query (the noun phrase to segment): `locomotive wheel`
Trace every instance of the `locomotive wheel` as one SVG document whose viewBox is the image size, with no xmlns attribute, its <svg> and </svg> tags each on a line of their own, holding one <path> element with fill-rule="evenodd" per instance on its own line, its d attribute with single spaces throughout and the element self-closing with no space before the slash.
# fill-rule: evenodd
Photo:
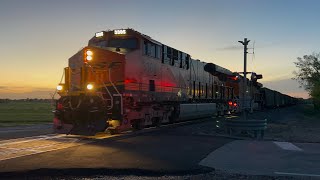
<svg viewBox="0 0 320 180">
<path fill-rule="evenodd" d="M 223 116 L 223 115 L 222 111 L 217 111 L 217 117 Z"/>
<path fill-rule="evenodd" d="M 160 127 L 161 125 L 161 118 L 157 117 L 156 117 L 152 119 L 153 125 L 153 126 Z"/>
<path fill-rule="evenodd" d="M 177 118 L 174 116 L 169 116 L 169 122 L 171 123 L 175 123 L 175 122 Z"/>
<path fill-rule="evenodd" d="M 216 111 L 215 116 L 218 117 L 219 117 L 219 111 Z"/>
<path fill-rule="evenodd" d="M 138 131 L 136 130 L 140 130 L 144 128 L 143 123 L 143 121 L 139 119 L 137 120 L 135 120 L 132 124 L 132 126 L 133 130 Z"/>
<path fill-rule="evenodd" d="M 111 135 L 118 134 L 118 131 L 115 129 L 110 129 L 108 130 Z"/>
<path fill-rule="evenodd" d="M 171 123 L 175 123 L 179 116 L 179 115 L 176 111 L 172 111 L 174 112 L 169 116 L 169 122 Z"/>
</svg>

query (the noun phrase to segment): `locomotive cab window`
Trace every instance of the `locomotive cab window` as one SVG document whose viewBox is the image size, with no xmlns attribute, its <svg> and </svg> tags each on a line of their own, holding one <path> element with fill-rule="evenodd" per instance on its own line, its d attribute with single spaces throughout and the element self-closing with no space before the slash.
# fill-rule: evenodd
<svg viewBox="0 0 320 180">
<path fill-rule="evenodd" d="M 113 38 L 115 39 L 103 40 L 105 39 L 99 40 L 91 41 L 90 40 L 89 45 L 92 45 L 100 47 L 117 48 L 123 48 L 133 50 L 138 48 L 138 40 L 135 38 Z"/>
<path fill-rule="evenodd" d="M 171 48 L 165 45 L 162 45 L 162 63 L 166 64 L 170 64 L 171 62 L 171 52 L 172 54 Z"/>
<path fill-rule="evenodd" d="M 95 42 L 94 45 L 100 47 L 107 47 L 107 41 L 106 40 L 102 40 L 102 41 Z"/>
<path fill-rule="evenodd" d="M 174 66 L 179 67 L 180 66 L 179 59 L 179 54 L 178 56 L 179 52 L 179 51 L 175 49 L 173 49 L 172 52 L 172 58 L 171 65 Z"/>
<path fill-rule="evenodd" d="M 187 54 L 187 55 L 185 59 L 185 68 L 188 70 L 190 66 L 190 55 Z"/>
<path fill-rule="evenodd" d="M 127 49 L 136 49 L 138 44 L 137 39 L 135 38 L 128 38 L 126 39 L 110 39 L 108 45 L 107 43 L 107 47 L 126 48 Z"/>
<path fill-rule="evenodd" d="M 171 63 L 172 65 L 172 48 L 168 47 L 167 48 L 167 55 L 166 53 L 167 57 L 166 55 L 168 64 L 170 64 Z"/>
<path fill-rule="evenodd" d="M 154 58 L 160 59 L 160 56 L 161 50 L 160 46 L 154 43 L 148 41 L 144 41 L 143 46 L 143 54 L 149 56 L 153 57 Z"/>
</svg>

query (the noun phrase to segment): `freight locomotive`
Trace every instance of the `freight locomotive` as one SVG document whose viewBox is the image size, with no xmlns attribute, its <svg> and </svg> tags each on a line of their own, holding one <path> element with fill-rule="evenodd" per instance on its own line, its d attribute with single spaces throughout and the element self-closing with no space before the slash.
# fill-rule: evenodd
<svg viewBox="0 0 320 180">
<path fill-rule="evenodd" d="M 60 97 L 56 102 L 56 108 L 54 112 L 54 130 L 59 133 L 82 134 L 89 135 L 104 131 L 115 133 L 131 129 L 138 130 L 148 126 L 158 126 L 162 124 L 171 123 L 233 112 L 239 112 L 241 108 L 241 95 L 250 96 L 251 100 L 248 107 L 255 108 L 262 108 L 264 104 L 263 97 L 269 94 L 266 90 L 264 94 L 260 91 L 262 85 L 254 81 L 248 81 L 246 89 L 242 91 L 243 77 L 227 69 L 212 63 L 206 63 L 196 59 L 192 59 L 190 55 L 186 53 L 159 42 L 148 36 L 131 29 L 115 29 L 117 30 L 102 31 L 95 34 L 89 41 L 87 46 L 83 48 L 69 59 L 69 64 L 64 70 L 65 82 L 58 85 L 57 90 Z"/>
</svg>

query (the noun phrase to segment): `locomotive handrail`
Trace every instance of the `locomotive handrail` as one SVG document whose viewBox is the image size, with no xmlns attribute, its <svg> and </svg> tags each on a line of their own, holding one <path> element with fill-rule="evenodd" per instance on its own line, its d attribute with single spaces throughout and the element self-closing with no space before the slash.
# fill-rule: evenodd
<svg viewBox="0 0 320 180">
<path fill-rule="evenodd" d="M 107 110 L 109 110 L 113 108 L 113 98 L 109 90 L 104 82 L 101 82 L 105 85 L 104 86 L 108 93 L 110 97 L 110 101 L 111 99 L 110 104 L 110 108 Z"/>
<path fill-rule="evenodd" d="M 109 78 L 110 82 L 115 90 L 116 90 L 117 93 L 120 97 L 120 102 L 121 106 L 120 111 L 121 109 L 121 115 L 123 115 L 123 96 L 122 95 L 118 90 L 112 81 L 111 76 L 111 66 L 109 66 L 109 72 L 108 72 L 109 74 Z M 113 100 L 113 97 L 112 98 Z"/>
<path fill-rule="evenodd" d="M 109 95 L 110 97 L 110 101 L 111 99 L 110 103 L 110 107 L 107 109 L 109 110 L 113 108 L 113 97 L 110 92 L 109 89 L 108 89 L 106 84 L 104 84 L 106 83 L 102 81 L 104 80 L 98 79 L 101 81 L 99 82 L 103 82 L 102 83 L 104 86 L 104 87 Z M 92 72 L 95 73 L 93 70 L 93 68 L 90 64 L 89 67 L 90 67 Z M 103 97 L 102 95 L 102 99 L 105 99 Z"/>
</svg>

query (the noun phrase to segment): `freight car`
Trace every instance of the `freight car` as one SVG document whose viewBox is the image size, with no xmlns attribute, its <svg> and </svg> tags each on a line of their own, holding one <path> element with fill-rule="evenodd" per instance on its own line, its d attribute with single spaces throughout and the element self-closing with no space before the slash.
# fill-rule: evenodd
<svg viewBox="0 0 320 180">
<path fill-rule="evenodd" d="M 297 103 L 297 99 L 281 93 L 274 90 L 269 89 L 264 87 L 265 88 L 261 88 L 262 99 L 263 99 L 262 103 L 262 107 L 265 108 L 275 108 L 287 106 L 294 105 Z"/>
<path fill-rule="evenodd" d="M 64 69 L 65 81 L 57 87 L 58 93 L 61 97 L 57 100 L 54 121 L 55 132 L 77 134 L 94 134 L 98 132 L 107 130 L 114 133 L 130 129 L 141 129 L 147 126 L 158 126 L 165 123 L 172 123 L 202 117 L 207 117 L 215 115 L 222 115 L 227 112 L 234 111 L 237 107 L 236 98 L 234 92 L 236 76 L 229 70 L 215 64 L 208 64 L 196 59 L 192 59 L 190 55 L 186 53 L 161 43 L 132 29 L 119 29 L 115 30 L 97 32 L 94 37 L 89 40 L 88 46 L 83 48 L 69 59 L 69 65 Z M 210 71 L 204 71 L 206 64 Z"/>
</svg>

